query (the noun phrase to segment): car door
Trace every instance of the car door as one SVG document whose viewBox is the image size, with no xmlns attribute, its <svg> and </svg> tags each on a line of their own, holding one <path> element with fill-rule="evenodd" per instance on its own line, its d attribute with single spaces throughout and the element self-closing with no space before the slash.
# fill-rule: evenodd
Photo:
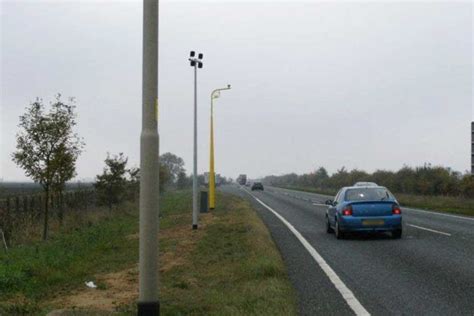
<svg viewBox="0 0 474 316">
<path fill-rule="evenodd" d="M 342 194 L 342 188 L 336 195 L 334 199 L 333 205 L 329 206 L 328 210 L 328 214 L 331 225 L 335 225 L 335 221 L 334 221 L 336 213 L 336 207 L 339 202 L 338 202 Z"/>
</svg>

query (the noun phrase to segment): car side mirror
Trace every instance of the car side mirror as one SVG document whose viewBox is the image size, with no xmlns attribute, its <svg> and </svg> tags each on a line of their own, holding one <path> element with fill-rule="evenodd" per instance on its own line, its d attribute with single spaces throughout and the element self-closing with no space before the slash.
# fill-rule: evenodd
<svg viewBox="0 0 474 316">
<path fill-rule="evenodd" d="M 326 200 L 325 203 L 327 205 L 331 206 L 335 203 L 333 201 L 329 199 L 330 200 Z"/>
</svg>

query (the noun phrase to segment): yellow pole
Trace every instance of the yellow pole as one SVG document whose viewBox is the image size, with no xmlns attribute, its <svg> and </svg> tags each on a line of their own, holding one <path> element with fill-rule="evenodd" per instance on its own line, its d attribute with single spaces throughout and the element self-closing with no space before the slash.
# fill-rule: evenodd
<svg viewBox="0 0 474 316">
<path fill-rule="evenodd" d="M 211 97 L 211 107 L 210 128 L 210 155 L 209 188 L 209 206 L 212 211 L 215 207 L 215 181 L 214 160 L 214 140 L 213 119 L 213 94 Z"/>
<path fill-rule="evenodd" d="M 215 178 L 214 155 L 214 138 L 213 115 L 213 111 L 214 99 L 220 96 L 220 91 L 232 89 L 230 83 L 226 88 L 222 88 L 212 91 L 211 96 L 211 104 L 210 127 L 210 157 L 209 180 L 209 207 L 212 211 L 215 207 L 215 202 L 216 198 L 215 193 Z"/>
</svg>

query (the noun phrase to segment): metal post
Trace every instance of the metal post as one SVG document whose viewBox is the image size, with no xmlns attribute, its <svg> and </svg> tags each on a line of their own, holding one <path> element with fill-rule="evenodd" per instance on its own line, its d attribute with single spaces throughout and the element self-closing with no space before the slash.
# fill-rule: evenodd
<svg viewBox="0 0 474 316">
<path fill-rule="evenodd" d="M 158 75 L 158 0 L 143 0 L 143 53 L 142 76 L 142 129 L 140 137 L 140 197 L 139 206 L 140 210 L 139 239 L 139 296 L 137 305 L 138 309 L 138 315 L 160 315 L 160 308 L 158 294 L 158 254 L 159 202 L 159 141 L 157 115 Z"/>
<path fill-rule="evenodd" d="M 197 58 L 195 58 L 195 51 L 191 51 L 189 60 L 192 67 L 194 67 L 194 130 L 193 159 L 193 217 L 193 221 L 192 228 L 197 230 L 198 226 L 198 186 L 197 163 L 197 68 L 202 68 L 203 64 L 202 62 L 203 54 L 199 53 Z"/>
<path fill-rule="evenodd" d="M 193 164 L 193 222 L 192 229 L 198 229 L 198 187 L 197 164 L 197 63 L 194 66 L 194 142 L 193 149 L 194 147 Z"/>
</svg>

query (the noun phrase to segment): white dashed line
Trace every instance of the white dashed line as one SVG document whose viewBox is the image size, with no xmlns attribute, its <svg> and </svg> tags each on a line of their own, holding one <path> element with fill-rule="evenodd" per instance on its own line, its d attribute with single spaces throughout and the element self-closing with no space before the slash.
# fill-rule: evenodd
<svg viewBox="0 0 474 316">
<path fill-rule="evenodd" d="M 459 219 L 468 220 L 474 221 L 474 217 L 459 216 L 457 215 L 448 214 L 437 212 L 432 211 L 428 211 L 416 209 L 404 207 L 402 208 L 405 209 L 409 211 L 413 211 L 418 212 L 432 214 L 442 216 L 455 218 Z"/>
<path fill-rule="evenodd" d="M 432 232 L 434 233 L 443 234 L 441 235 L 451 236 L 451 234 L 435 230 L 419 226 L 410 224 L 406 224 L 409 226 L 419 229 Z"/>
<path fill-rule="evenodd" d="M 328 207 L 328 205 L 320 203 L 312 203 L 313 205 L 320 206 L 324 206 Z"/>
</svg>

